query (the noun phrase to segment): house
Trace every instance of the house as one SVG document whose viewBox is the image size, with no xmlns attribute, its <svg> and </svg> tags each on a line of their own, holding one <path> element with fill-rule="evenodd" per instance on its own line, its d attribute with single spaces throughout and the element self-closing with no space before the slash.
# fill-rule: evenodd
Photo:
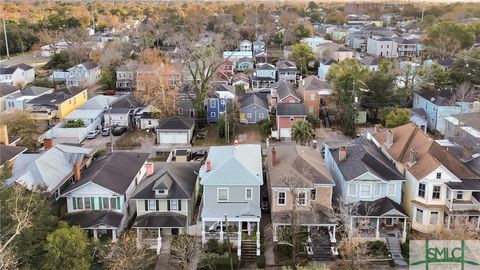
<svg viewBox="0 0 480 270">
<path fill-rule="evenodd" d="M 237 248 L 237 254 L 240 260 L 243 253 L 242 247 L 246 241 L 241 238 L 249 238 L 255 235 L 256 256 L 260 256 L 260 220 L 261 216 L 260 203 L 260 188 L 263 184 L 261 145 L 239 144 L 232 146 L 211 146 L 206 161 L 199 171 L 200 183 L 203 187 L 203 197 L 201 213 L 202 233 L 202 245 L 209 239 L 217 239 L 222 243 L 225 239 L 226 220 L 231 227 L 226 231 L 230 233 L 229 238 Z M 246 237 L 241 234 L 245 233 Z"/>
<path fill-rule="evenodd" d="M 276 67 L 268 63 L 264 63 L 262 64 L 258 64 L 254 73 L 251 77 L 252 84 L 252 88 L 255 90 L 260 90 L 264 88 L 268 88 L 276 82 L 277 74 L 276 75 L 277 72 Z"/>
<path fill-rule="evenodd" d="M 235 70 L 235 66 L 233 62 L 232 61 L 227 59 L 228 60 L 225 60 L 221 66 L 220 65 L 219 71 L 227 75 L 233 75 Z"/>
<path fill-rule="evenodd" d="M 137 214 L 132 227 L 137 230 L 137 242 L 142 246 L 155 249 L 159 253 L 162 246 L 162 236 L 176 235 L 184 233 L 190 233 L 188 229 L 194 218 L 195 207 L 197 202 L 199 186 L 198 179 L 198 174 L 200 167 L 200 163 L 194 162 L 155 162 L 148 167 L 146 176 L 138 186 L 135 191 L 132 197 L 136 210 Z"/>
<path fill-rule="evenodd" d="M 75 179 L 79 179 L 78 173 L 86 167 L 90 165 L 93 155 L 95 151 L 91 149 L 61 144 L 56 145 L 50 140 L 44 140 L 45 151 L 37 154 L 22 154 L 18 156 L 12 170 L 12 177 L 7 180 L 7 184 L 19 184 L 30 190 L 35 191 L 41 186 L 45 187 L 45 190 L 53 199 L 58 200 L 63 191 L 75 181 Z"/>
<path fill-rule="evenodd" d="M 42 46 L 41 47 L 41 56 L 44 57 L 50 57 L 52 56 L 68 49 L 69 43 L 64 41 L 62 41 L 55 43 Z"/>
<path fill-rule="evenodd" d="M 244 57 L 237 60 L 236 70 L 241 72 L 249 70 L 253 70 L 254 68 L 254 63 L 253 58 Z"/>
<path fill-rule="evenodd" d="M 175 117 L 170 117 L 161 121 L 156 129 L 156 135 L 158 144 L 190 144 L 193 137 L 193 131 L 195 127 L 195 119 L 186 117 L 173 116 Z"/>
<path fill-rule="evenodd" d="M 273 63 L 276 58 L 270 53 L 266 51 L 254 55 L 255 61 L 257 64 L 264 63 Z"/>
<path fill-rule="evenodd" d="M 247 93 L 239 96 L 239 105 L 240 119 L 240 123 L 245 123 L 247 124 L 252 123 L 256 123 L 269 118 L 269 112 L 270 112 L 268 103 L 268 99 L 267 94 L 263 93 Z"/>
<path fill-rule="evenodd" d="M 409 109 L 410 113 L 410 122 L 414 123 L 414 124 L 425 132 L 427 132 L 427 127 L 428 123 L 427 119 L 427 115 L 424 109 L 422 108 L 411 108 Z"/>
<path fill-rule="evenodd" d="M 31 87 L 23 88 L 8 95 L 4 96 L 5 103 L 4 104 L 6 110 L 26 110 L 29 106 L 28 102 L 33 99 L 40 96 L 45 94 L 49 94 L 53 93 L 54 89 L 50 88 L 34 86 L 29 86 Z"/>
<path fill-rule="evenodd" d="M 64 86 L 55 90 L 50 94 L 44 94 L 33 99 L 27 102 L 28 106 L 27 109 L 32 117 L 37 120 L 48 120 L 50 124 L 58 119 L 63 120 L 70 112 L 86 103 L 87 99 L 87 88 L 82 88 L 74 86 Z"/>
<path fill-rule="evenodd" d="M 307 115 L 306 110 L 305 104 L 301 103 L 277 103 L 276 119 L 277 129 L 276 134 L 272 133 L 272 137 L 281 138 L 291 138 L 291 126 L 295 123 L 299 121 L 305 121 Z"/>
<path fill-rule="evenodd" d="M 19 64 L 13 65 L 6 67 L 0 67 L 0 85 L 26 86 L 25 85 L 33 82 L 35 78 L 34 68 L 25 64 L 21 63 Z"/>
<path fill-rule="evenodd" d="M 397 43 L 393 40 L 389 38 L 384 37 L 380 37 L 378 38 L 369 38 L 367 42 L 367 54 L 368 54 L 379 57 L 390 58 L 397 58 L 398 54 Z"/>
<path fill-rule="evenodd" d="M 287 60 L 283 60 L 278 62 L 277 63 L 278 81 L 288 81 L 293 84 L 296 84 L 299 76 L 300 76 L 300 72 L 297 68 L 295 63 L 291 61 Z"/>
<path fill-rule="evenodd" d="M 306 44 L 312 49 L 313 53 L 317 53 L 318 51 L 318 46 L 322 44 L 332 42 L 321 37 L 316 36 L 314 37 L 307 37 L 302 39 L 301 42 L 305 43 Z"/>
<path fill-rule="evenodd" d="M 225 60 L 229 60 L 232 62 L 233 66 L 235 66 L 238 59 L 245 58 L 243 57 L 253 58 L 253 54 L 251 49 L 250 51 L 224 51 L 223 54 L 223 59 Z"/>
<path fill-rule="evenodd" d="M 273 147 L 267 153 L 266 167 L 267 173 L 267 181 L 271 210 L 271 217 L 273 228 L 273 242 L 279 242 L 277 230 L 284 226 L 292 226 L 293 215 L 297 217 L 296 223 L 300 226 L 307 228 L 308 236 L 306 246 L 307 252 L 316 257 L 325 257 L 331 259 L 332 255 L 338 255 L 334 246 L 336 242 L 335 236 L 337 223 L 334 219 L 332 207 L 333 188 L 335 183 L 331 175 L 326 167 L 319 151 L 309 147 L 294 145 L 279 145 Z"/>
<path fill-rule="evenodd" d="M 207 96 L 206 102 L 207 122 L 210 123 L 215 123 L 219 121 L 220 117 L 224 115 L 227 111 L 227 99 L 220 98 L 216 93 L 211 93 L 208 98 Z"/>
<path fill-rule="evenodd" d="M 20 89 L 19 87 L 11 85 L 1 85 L 0 90 L 0 112 L 1 112 L 5 111 L 6 107 L 6 103 L 5 98 L 10 95 L 19 91 Z"/>
<path fill-rule="evenodd" d="M 337 63 L 337 61 L 330 58 L 322 58 L 319 63 L 318 72 L 318 77 L 322 80 L 326 80 L 326 77 L 328 73 L 328 71 L 332 65 Z"/>
<path fill-rule="evenodd" d="M 266 51 L 265 42 L 261 40 L 257 40 L 252 43 L 253 48 L 253 55 L 255 55 L 255 56 Z"/>
<path fill-rule="evenodd" d="M 411 123 L 371 135 L 372 141 L 398 170 L 406 179 L 403 191 L 404 195 L 403 203 L 407 213 L 410 215 L 412 228 L 423 233 L 428 233 L 443 228 L 450 228 L 456 226 L 459 221 L 465 221 L 474 222 L 474 228 L 478 230 L 480 223 L 480 204 L 477 199 L 480 193 L 480 177 L 419 128 Z"/>
<path fill-rule="evenodd" d="M 432 91 L 414 92 L 413 104 L 413 108 L 422 108 L 426 113 L 428 123 L 427 124 L 427 129 L 434 131 L 434 130 L 444 134 L 445 130 L 445 118 L 454 114 L 465 113 L 471 110 L 470 106 L 472 103 L 466 100 L 462 102 L 456 102 L 455 90 L 445 89 L 444 90 Z"/>
<path fill-rule="evenodd" d="M 248 40 L 244 40 L 240 42 L 239 47 L 239 51 L 244 52 L 252 52 L 252 42 L 251 42 Z"/>
<path fill-rule="evenodd" d="M 8 173 L 12 174 L 12 170 L 15 163 L 16 158 L 27 150 L 27 147 L 22 147 L 16 146 L 16 142 L 21 139 L 18 137 L 8 136 L 7 125 L 0 125 L 0 170 L 6 169 Z"/>
<path fill-rule="evenodd" d="M 386 241 L 386 237 L 393 235 L 404 243 L 407 235 L 406 228 L 408 216 L 402 205 L 402 188 L 405 178 L 370 139 L 365 137 L 360 137 L 350 142 L 339 146 L 324 144 L 325 162 L 331 173 L 336 183 L 334 194 L 337 201 L 352 205 L 354 212 L 351 218 L 350 236 L 365 239 L 373 239 Z"/>
<path fill-rule="evenodd" d="M 300 97 L 297 94 L 295 90 L 295 86 L 293 84 L 288 81 L 283 81 L 279 80 L 279 81 L 272 85 L 271 96 L 272 94 L 272 99 L 275 100 L 275 104 L 284 103 L 300 103 L 301 101 Z"/>
<path fill-rule="evenodd" d="M 359 62 L 362 65 L 367 68 L 371 71 L 376 71 L 378 68 L 378 62 L 379 64 L 378 58 L 370 56 L 366 56 L 362 58 L 361 58 Z"/>
<path fill-rule="evenodd" d="M 138 62 L 133 61 L 129 61 L 116 69 L 116 88 L 119 89 L 132 91 L 135 87 L 137 71 L 138 66 Z"/>
<path fill-rule="evenodd" d="M 445 137 L 457 137 L 455 136 L 469 137 L 473 139 L 480 139 L 480 113 L 476 109 L 475 112 L 459 114 L 455 114 L 449 117 L 445 117 Z M 479 104 L 474 102 L 474 109 Z"/>
<path fill-rule="evenodd" d="M 334 60 L 339 62 L 344 60 L 346 59 L 350 59 L 354 58 L 355 52 L 352 50 L 348 48 L 341 46 L 334 50 L 330 53 L 330 57 Z"/>
<path fill-rule="evenodd" d="M 83 87 L 92 85 L 96 83 L 100 77 L 100 68 L 98 65 L 91 62 L 84 62 L 68 69 L 69 74 L 66 80 L 66 84 L 69 86 Z"/>
<path fill-rule="evenodd" d="M 142 105 L 139 100 L 135 97 L 133 93 L 128 93 L 117 98 L 111 105 L 109 110 L 107 109 L 104 114 L 104 119 L 105 125 L 110 127 L 113 126 L 130 127 L 134 127 L 135 123 L 134 118 L 137 112 L 141 110 Z"/>
<path fill-rule="evenodd" d="M 310 113 L 319 118 L 320 112 L 320 108 L 325 106 L 329 98 L 332 94 L 333 90 L 332 86 L 326 81 L 320 79 L 313 75 L 311 75 L 306 78 L 301 80 L 299 84 L 299 92 L 302 96 L 303 101 L 304 102 L 308 113 Z"/>
<path fill-rule="evenodd" d="M 92 234 L 96 240 L 99 236 L 105 234 L 112 238 L 112 242 L 116 242 L 118 236 L 127 224 L 129 216 L 133 215 L 135 208 L 129 208 L 130 199 L 135 189 L 145 175 L 146 171 L 148 153 L 124 152 L 112 152 L 98 158 L 87 168 L 82 172 L 77 167 L 75 172 L 76 178 L 74 183 L 62 192 L 62 197 L 66 199 L 67 211 L 61 218 L 71 226 L 78 226 Z M 133 210 L 133 214 L 128 212 Z"/>
<path fill-rule="evenodd" d="M 398 57 L 419 57 L 422 49 L 420 39 L 412 39 L 400 38 L 401 37 L 394 39 L 397 44 L 397 53 Z"/>
<path fill-rule="evenodd" d="M 119 97 L 119 96 L 99 95 L 98 95 L 91 98 L 84 104 L 77 109 L 86 110 L 107 110 Z"/>
<path fill-rule="evenodd" d="M 231 80 L 231 84 L 237 91 L 237 89 L 245 91 L 246 90 L 250 89 L 250 80 L 249 76 L 248 76 L 243 73 L 237 73 L 233 75 Z"/>
</svg>

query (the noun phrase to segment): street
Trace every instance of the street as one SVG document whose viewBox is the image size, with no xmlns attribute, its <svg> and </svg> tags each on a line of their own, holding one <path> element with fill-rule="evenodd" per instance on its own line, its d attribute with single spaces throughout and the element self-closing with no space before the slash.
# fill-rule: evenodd
<svg viewBox="0 0 480 270">
<path fill-rule="evenodd" d="M 8 59 L 5 57 L 0 60 L 0 67 L 4 67 L 18 64 L 22 63 L 33 66 L 34 68 L 38 66 L 45 65 L 50 59 L 50 57 L 42 57 L 40 51 L 35 51 L 17 55 L 18 56 L 13 56 Z"/>
</svg>

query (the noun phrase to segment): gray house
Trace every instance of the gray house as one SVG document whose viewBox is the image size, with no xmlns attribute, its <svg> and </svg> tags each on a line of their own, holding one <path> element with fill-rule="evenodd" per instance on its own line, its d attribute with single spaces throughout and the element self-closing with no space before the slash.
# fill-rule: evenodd
<svg viewBox="0 0 480 270">
<path fill-rule="evenodd" d="M 267 98 L 267 94 L 263 93 L 246 93 L 239 97 L 240 109 L 239 108 L 240 114 L 240 123 L 244 123 L 248 124 L 251 123 L 255 123 L 269 118 L 269 108 Z"/>
<path fill-rule="evenodd" d="M 222 242 L 226 236 L 226 229 L 225 219 L 229 224 L 229 238 L 237 247 L 237 255 L 248 258 L 260 255 L 260 220 L 261 216 L 260 203 L 260 187 L 263 183 L 261 145 L 244 144 L 232 146 L 211 146 L 206 162 L 200 169 L 200 183 L 203 187 L 203 198 L 201 214 L 202 230 L 202 241 L 203 245 L 209 239 L 218 239 Z M 254 233 L 257 238 L 252 238 Z M 257 247 L 252 250 L 253 246 Z"/>
</svg>

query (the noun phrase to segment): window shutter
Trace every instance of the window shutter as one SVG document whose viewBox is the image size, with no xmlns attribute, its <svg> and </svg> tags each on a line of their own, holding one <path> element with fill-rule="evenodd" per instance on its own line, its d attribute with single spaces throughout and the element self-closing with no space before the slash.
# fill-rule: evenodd
<svg viewBox="0 0 480 270">
<path fill-rule="evenodd" d="M 178 211 L 179 211 L 183 210 L 181 208 L 181 204 L 182 200 L 178 200 Z"/>
<path fill-rule="evenodd" d="M 102 210 L 103 208 L 103 201 L 102 197 L 97 198 L 99 199 L 99 210 Z"/>
<path fill-rule="evenodd" d="M 148 211 L 148 200 L 145 200 L 145 211 Z"/>
<path fill-rule="evenodd" d="M 159 211 L 159 200 L 154 201 L 156 202 L 156 211 Z"/>
<path fill-rule="evenodd" d="M 117 203 L 116 202 L 117 206 L 116 204 L 116 209 L 121 209 L 120 204 L 120 197 L 117 197 L 116 199 Z"/>
<path fill-rule="evenodd" d="M 77 208 L 77 204 L 76 197 L 72 197 L 73 207 L 74 210 L 78 209 Z"/>
<path fill-rule="evenodd" d="M 170 211 L 170 200 L 167 200 L 167 210 Z"/>
<path fill-rule="evenodd" d="M 95 208 L 94 197 L 92 197 L 90 198 L 91 204 L 90 202 L 91 206 L 91 209 L 94 210 L 95 210 Z"/>
</svg>

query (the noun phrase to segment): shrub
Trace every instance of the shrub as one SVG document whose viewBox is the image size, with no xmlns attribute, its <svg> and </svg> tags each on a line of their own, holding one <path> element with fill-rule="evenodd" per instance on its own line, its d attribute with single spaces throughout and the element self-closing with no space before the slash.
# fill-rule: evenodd
<svg viewBox="0 0 480 270">
<path fill-rule="evenodd" d="M 265 268 L 266 264 L 266 260 L 264 255 L 259 255 L 261 256 L 258 256 L 256 261 L 257 267 L 258 268 L 262 269 Z"/>
<path fill-rule="evenodd" d="M 407 242 L 401 244 L 401 252 L 403 257 L 407 260 L 408 260 L 409 256 L 409 241 L 405 241 Z"/>
<path fill-rule="evenodd" d="M 220 246 L 219 248 L 219 243 L 217 239 L 209 239 L 206 243 L 206 251 L 207 253 L 211 253 L 222 254 L 222 252 L 218 253 Z"/>
<path fill-rule="evenodd" d="M 79 128 L 84 127 L 84 122 L 81 120 L 69 120 L 64 124 L 63 128 Z"/>
<path fill-rule="evenodd" d="M 368 250 L 369 248 L 369 253 L 373 254 L 374 255 L 378 255 L 386 257 L 389 255 L 388 249 L 385 243 L 381 241 L 369 241 L 367 242 L 366 243 Z"/>
</svg>

